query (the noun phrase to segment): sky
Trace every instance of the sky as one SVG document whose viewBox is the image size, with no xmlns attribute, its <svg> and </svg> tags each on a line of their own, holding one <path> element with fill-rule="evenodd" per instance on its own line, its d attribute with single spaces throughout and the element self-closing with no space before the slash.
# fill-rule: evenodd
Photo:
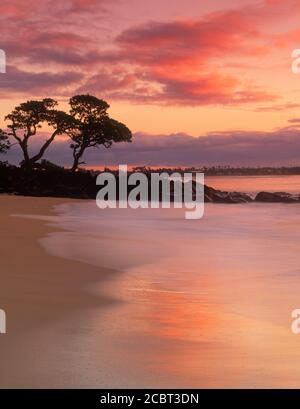
<svg viewBox="0 0 300 409">
<path fill-rule="evenodd" d="M 23 100 L 51 97 L 57 99 L 64 110 L 70 96 L 80 93 L 90 93 L 108 101 L 111 106 L 108 114 L 124 123 L 134 132 L 133 144 L 120 144 L 107 151 L 103 148 L 87 154 L 87 164 L 93 166 L 123 163 L 142 165 L 258 165 L 300 165 L 299 153 L 300 121 L 300 76 L 291 72 L 291 52 L 300 46 L 300 0 L 187 0 L 183 1 L 171 0 L 114 0 L 55 0 L 0 0 L 0 48 L 5 51 L 7 58 L 7 74 L 0 74 L 0 126 L 5 127 L 4 116 Z M 70 154 L 66 141 L 59 138 L 49 150 L 49 159 L 64 164 L 69 164 Z M 14 147 L 7 157 L 13 161 L 19 160 L 18 148 Z M 33 151 L 46 135 L 40 134 L 32 146 Z"/>
</svg>

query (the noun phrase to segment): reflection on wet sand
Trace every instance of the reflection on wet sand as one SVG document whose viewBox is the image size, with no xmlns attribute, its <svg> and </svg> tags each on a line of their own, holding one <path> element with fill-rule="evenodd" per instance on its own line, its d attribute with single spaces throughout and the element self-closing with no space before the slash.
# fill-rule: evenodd
<svg viewBox="0 0 300 409">
<path fill-rule="evenodd" d="M 89 349 L 89 357 L 93 367 L 112 374 L 111 385 L 118 373 L 118 386 L 189 387 L 251 387 L 300 386 L 300 338 L 291 332 L 291 311 L 300 305 L 300 273 L 299 258 L 300 230 L 299 209 L 297 205 L 289 205 L 287 214 L 286 205 L 207 205 L 204 219 L 197 222 L 184 220 L 179 211 L 131 211 L 113 210 L 98 214 L 91 203 L 62 208 L 57 223 L 70 233 L 58 233 L 43 242 L 49 252 L 60 252 L 55 246 L 61 239 L 60 248 L 64 247 L 64 257 L 68 257 L 67 249 L 72 248 L 71 258 L 121 270 L 118 274 L 112 274 L 106 282 L 90 290 L 116 299 L 114 305 L 94 310 L 88 320 L 95 343 Z M 78 342 L 84 346 L 88 340 L 83 334 Z M 94 244 L 83 245 L 92 234 Z"/>
</svg>

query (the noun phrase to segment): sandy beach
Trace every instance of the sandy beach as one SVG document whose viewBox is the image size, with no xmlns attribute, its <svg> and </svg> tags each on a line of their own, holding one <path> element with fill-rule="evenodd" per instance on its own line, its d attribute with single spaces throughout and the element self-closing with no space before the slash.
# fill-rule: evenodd
<svg viewBox="0 0 300 409">
<path fill-rule="evenodd" d="M 300 337 L 291 332 L 291 311 L 299 307 L 299 205 L 289 205 L 287 214 L 285 204 L 207 205 L 204 218 L 197 222 L 184 220 L 181 209 L 138 210 L 110 209 L 101 212 L 93 201 L 5 196 L 0 197 L 1 261 L 0 309 L 5 309 L 7 316 L 7 334 L 0 335 L 0 388 L 80 388 L 247 387 L 299 387 Z"/>
<path fill-rule="evenodd" d="M 12 196 L 0 196 L 1 259 L 0 280 L 0 308 L 5 310 L 7 317 L 7 334 L 0 336 L 0 387 L 41 387 L 84 386 L 84 377 L 80 376 L 79 383 L 75 373 L 66 380 L 65 373 L 68 369 L 59 364 L 60 352 L 64 355 L 72 352 L 67 350 L 68 329 L 55 333 L 60 322 L 67 320 L 71 327 L 78 318 L 86 309 L 93 308 L 105 303 L 109 303 L 109 299 L 102 298 L 86 290 L 86 286 L 92 282 L 98 281 L 109 271 L 77 262 L 73 262 L 57 257 L 49 256 L 39 244 L 37 240 L 46 235 L 53 230 L 47 223 L 36 220 L 10 216 L 14 214 L 31 214 L 49 216 L 54 206 L 67 200 L 60 199 L 16 197 Z M 61 351 L 65 347 L 65 352 Z"/>
</svg>

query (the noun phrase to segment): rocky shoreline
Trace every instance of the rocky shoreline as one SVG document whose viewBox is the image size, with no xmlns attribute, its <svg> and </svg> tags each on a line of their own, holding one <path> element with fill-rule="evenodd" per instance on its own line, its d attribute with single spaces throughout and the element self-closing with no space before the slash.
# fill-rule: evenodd
<svg viewBox="0 0 300 409">
<path fill-rule="evenodd" d="M 44 170 L 40 169 L 26 170 L 13 166 L 2 166 L 0 168 L 0 193 L 26 196 L 41 197 L 53 197 L 83 199 L 95 199 L 99 188 L 96 184 L 96 179 L 99 172 L 87 171 L 82 171 L 74 173 L 62 168 L 57 168 Z M 253 198 L 246 193 L 221 191 L 205 185 L 204 192 L 204 198 L 205 202 L 216 203 L 226 203 L 230 204 L 241 203 L 261 202 L 270 203 L 300 203 L 300 194 L 294 195 L 284 192 L 260 192 Z M 171 184 L 171 200 L 174 193 L 174 188 Z M 193 180 L 193 195 L 195 196 L 195 183 Z M 151 194 L 151 190 L 149 190 L 149 195 Z"/>
<path fill-rule="evenodd" d="M 246 203 L 253 202 L 276 203 L 295 203 L 300 202 L 300 194 L 293 194 L 285 192 L 265 192 L 265 191 L 257 193 L 254 198 L 253 198 L 247 194 L 239 192 L 226 192 L 214 189 L 205 185 L 205 202 L 222 203 Z"/>
</svg>

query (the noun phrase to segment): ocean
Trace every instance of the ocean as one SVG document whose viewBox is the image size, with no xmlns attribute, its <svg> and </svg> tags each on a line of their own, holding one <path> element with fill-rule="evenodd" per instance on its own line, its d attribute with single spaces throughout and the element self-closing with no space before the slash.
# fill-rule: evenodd
<svg viewBox="0 0 300 409">
<path fill-rule="evenodd" d="M 51 225 L 58 229 L 39 241 L 49 254 L 99 266 L 99 276 L 102 267 L 112 272 L 86 290 L 112 300 L 108 305 L 86 312 L 87 331 L 78 331 L 79 344 L 87 347 L 93 374 L 99 372 L 107 374 L 107 386 L 134 387 L 300 387 L 300 336 L 291 331 L 291 312 L 300 306 L 300 204 L 269 204 L 259 203 L 235 204 L 206 204 L 204 217 L 199 220 L 186 220 L 182 209 L 98 209 L 94 201 L 70 201 L 56 207 L 56 216 L 51 217 Z M 211 177 L 206 179 L 206 183 L 216 188 L 254 193 L 261 190 L 300 192 L 300 176 L 281 177 Z M 100 338 L 106 347 L 99 350 L 96 343 Z"/>
</svg>

